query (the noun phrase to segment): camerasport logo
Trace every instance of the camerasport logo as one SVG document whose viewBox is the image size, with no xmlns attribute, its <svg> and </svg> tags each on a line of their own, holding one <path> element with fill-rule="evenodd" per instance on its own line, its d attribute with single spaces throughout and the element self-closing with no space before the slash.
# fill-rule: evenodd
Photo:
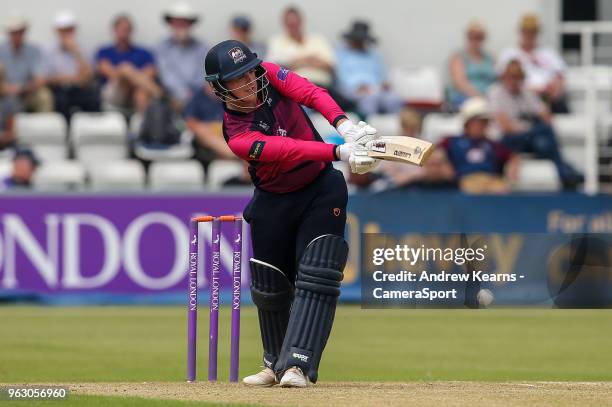
<svg viewBox="0 0 612 407">
<path fill-rule="evenodd" d="M 233 47 L 228 53 L 231 58 L 232 58 L 234 63 L 237 64 L 241 62 L 246 59 L 246 56 L 242 50 L 238 47 Z"/>
</svg>

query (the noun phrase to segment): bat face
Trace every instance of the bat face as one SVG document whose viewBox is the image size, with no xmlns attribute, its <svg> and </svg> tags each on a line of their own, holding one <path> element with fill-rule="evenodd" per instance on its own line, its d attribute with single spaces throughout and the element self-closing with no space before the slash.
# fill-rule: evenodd
<svg viewBox="0 0 612 407">
<path fill-rule="evenodd" d="M 422 166 L 433 151 L 433 147 L 432 143 L 417 138 L 398 136 L 386 136 L 368 143 L 368 156 L 385 160 L 402 162 Z"/>
</svg>

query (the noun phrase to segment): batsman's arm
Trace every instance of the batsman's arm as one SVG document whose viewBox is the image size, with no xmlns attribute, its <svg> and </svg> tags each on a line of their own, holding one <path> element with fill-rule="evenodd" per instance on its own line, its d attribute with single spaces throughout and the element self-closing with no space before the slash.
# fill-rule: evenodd
<svg viewBox="0 0 612 407">
<path fill-rule="evenodd" d="M 337 146 L 333 144 L 329 144 L 318 141 L 308 141 L 295 139 L 286 137 L 270 136 L 264 134 L 256 131 L 245 131 L 232 137 L 228 140 L 228 144 L 233 153 L 242 159 L 248 161 L 260 161 L 264 162 L 287 161 L 324 161 L 328 162 L 338 160 L 335 151 Z"/>
<path fill-rule="evenodd" d="M 346 114 L 338 105 L 325 89 L 317 86 L 310 82 L 306 79 L 278 65 L 269 62 L 265 62 L 261 65 L 266 69 L 268 78 L 273 87 L 285 96 L 300 104 L 307 106 L 320 112 L 334 128 L 338 126 L 341 120 L 346 120 Z"/>
</svg>

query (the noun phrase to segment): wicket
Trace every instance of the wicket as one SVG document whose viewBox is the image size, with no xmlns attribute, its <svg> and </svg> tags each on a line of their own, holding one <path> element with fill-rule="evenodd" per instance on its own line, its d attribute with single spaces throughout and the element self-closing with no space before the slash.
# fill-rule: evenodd
<svg viewBox="0 0 612 407">
<path fill-rule="evenodd" d="M 242 260 L 242 217 L 228 215 L 219 217 L 207 216 L 196 217 L 190 220 L 190 244 L 188 268 L 188 323 L 187 382 L 194 382 L 196 378 L 197 322 L 198 299 L 197 294 L 198 280 L 197 276 L 198 262 L 198 224 L 205 222 L 212 222 L 212 246 L 210 260 L 207 275 L 209 283 L 209 306 L 210 310 L 209 339 L 208 381 L 217 381 L 218 320 L 220 301 L 220 294 L 221 282 L 220 278 L 221 266 L 220 248 L 221 224 L 225 222 L 234 224 L 232 267 L 232 297 L 230 367 L 230 382 L 238 382 L 239 360 L 240 316 L 240 308 Z"/>
</svg>

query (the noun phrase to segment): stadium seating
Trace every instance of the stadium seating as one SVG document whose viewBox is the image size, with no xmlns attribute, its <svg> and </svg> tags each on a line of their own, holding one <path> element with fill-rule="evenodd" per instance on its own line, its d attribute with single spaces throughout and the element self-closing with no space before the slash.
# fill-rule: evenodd
<svg viewBox="0 0 612 407">
<path fill-rule="evenodd" d="M 99 190 L 142 190 L 145 186 L 145 172 L 141 163 L 137 160 L 114 160 L 116 161 L 98 162 L 94 162 L 89 165 L 90 180 L 92 189 Z"/>
<path fill-rule="evenodd" d="M 152 163 L 149 168 L 149 184 L 152 190 L 203 190 L 204 186 L 204 171 L 200 162 L 193 160 L 185 161 L 164 161 Z"/>
<path fill-rule="evenodd" d="M 138 113 L 135 113 L 130 116 L 129 123 L 129 133 L 134 137 L 135 137 L 139 134 L 143 119 L 142 114 Z"/>
<path fill-rule="evenodd" d="M 434 113 L 430 113 L 425 118 L 423 122 L 423 128 L 422 130 L 423 138 L 435 144 L 441 141 L 444 137 L 448 136 L 459 135 L 462 131 L 462 123 L 459 115 L 453 115 Z"/>
<path fill-rule="evenodd" d="M 393 89 L 408 103 L 412 105 L 426 107 L 439 108 L 442 104 L 444 100 L 444 89 L 443 80 L 437 68 L 427 66 L 421 67 L 397 67 L 390 69 L 389 76 L 390 81 L 393 85 Z"/>
<path fill-rule="evenodd" d="M 240 176 L 243 172 L 243 164 L 237 160 L 214 160 L 209 166 L 207 175 L 208 183 L 211 188 L 221 188 L 224 182 L 233 177 Z"/>
<path fill-rule="evenodd" d="M 587 118 L 579 114 L 558 114 L 553 117 L 553 125 L 562 143 L 564 142 L 568 142 L 584 144 L 585 134 L 585 129 L 587 125 Z"/>
<path fill-rule="evenodd" d="M 67 158 L 67 125 L 65 117 L 58 113 L 51 112 L 47 113 L 18 113 L 15 117 L 15 128 L 17 139 L 21 144 L 29 145 L 37 156 L 41 161 L 64 160 Z"/>
<path fill-rule="evenodd" d="M 401 130 L 400 119 L 398 114 L 378 114 L 376 115 L 370 115 L 368 118 L 368 123 L 377 129 L 378 133 L 385 136 L 397 136 L 401 135 L 402 131 Z"/>
<path fill-rule="evenodd" d="M 126 158 L 128 150 L 127 135 L 127 126 L 124 118 L 119 112 L 105 112 L 103 113 L 75 113 L 72 118 L 71 123 L 71 137 L 74 148 L 75 156 L 82 161 L 89 163 L 111 160 L 118 160 Z"/>
<path fill-rule="evenodd" d="M 81 189 L 85 186 L 86 176 L 85 168 L 80 162 L 72 160 L 66 160 L 64 161 L 52 161 L 42 164 L 35 173 L 33 179 L 33 183 L 34 187 L 40 190 L 58 190 Z"/>
<path fill-rule="evenodd" d="M 12 168 L 12 164 L 10 160 L 7 160 L 3 159 L 1 160 L 0 161 L 0 180 L 10 175 L 11 173 Z"/>
<path fill-rule="evenodd" d="M 566 87 L 571 111 L 577 113 L 583 113 L 586 109 L 586 102 L 587 86 L 592 83 L 595 86 L 596 94 L 596 111 L 598 115 L 608 115 L 612 107 L 612 67 L 606 66 L 596 66 L 590 67 L 579 66 L 577 67 L 569 67 L 566 72 Z"/>
<path fill-rule="evenodd" d="M 522 159 L 520 163 L 518 180 L 513 187 L 514 190 L 519 191 L 558 191 L 560 188 L 560 181 L 554 164 L 549 160 L 526 159 Z"/>
<path fill-rule="evenodd" d="M 584 163 L 586 159 L 585 150 L 585 132 L 588 122 L 585 116 L 578 114 L 568 114 L 564 115 L 555 115 L 553 118 L 553 125 L 557 133 L 563 157 L 580 171 L 584 171 L 585 166 Z"/>
</svg>

